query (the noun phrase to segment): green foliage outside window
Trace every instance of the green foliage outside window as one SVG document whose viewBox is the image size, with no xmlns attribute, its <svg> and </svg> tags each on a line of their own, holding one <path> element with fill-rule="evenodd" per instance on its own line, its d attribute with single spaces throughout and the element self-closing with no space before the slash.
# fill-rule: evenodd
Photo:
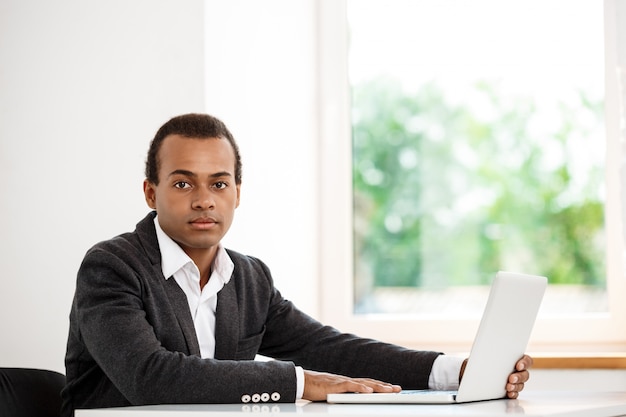
<svg viewBox="0 0 626 417">
<path fill-rule="evenodd" d="M 440 288 L 452 285 L 488 284 L 497 270 L 511 270 L 548 276 L 551 284 L 573 284 L 605 287 L 604 234 L 604 204 L 601 191 L 604 183 L 603 161 L 593 161 L 594 149 L 604 145 L 590 140 L 594 131 L 602 128 L 602 102 L 590 102 L 582 92 L 577 102 L 561 103 L 546 127 L 541 128 L 533 99 L 521 97 L 502 99 L 497 84 L 479 83 L 471 97 L 480 107 L 450 102 L 437 84 L 426 85 L 414 94 L 408 94 L 396 83 L 386 78 L 353 87 L 353 162 L 355 257 L 357 281 L 370 282 L 372 286 L 398 286 Z"/>
</svg>

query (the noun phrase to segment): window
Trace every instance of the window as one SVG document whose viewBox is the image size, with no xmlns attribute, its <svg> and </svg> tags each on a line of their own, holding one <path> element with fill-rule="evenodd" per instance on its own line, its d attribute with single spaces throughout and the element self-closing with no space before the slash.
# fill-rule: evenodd
<svg viewBox="0 0 626 417">
<path fill-rule="evenodd" d="M 413 346 L 468 350 L 486 297 L 487 284 L 498 268 L 549 275 L 551 285 L 533 336 L 534 349 L 586 350 L 622 348 L 624 312 L 618 301 L 619 291 L 624 289 L 618 171 L 616 123 L 615 33 L 615 4 L 590 1 L 511 2 L 475 1 L 360 1 L 353 3 L 321 3 L 321 56 L 322 152 L 327 178 L 323 184 L 334 184 L 322 207 L 325 241 L 333 244 L 324 248 L 323 318 L 346 330 Z M 344 63 L 341 75 L 328 69 L 324 63 Z M 338 34 L 350 30 L 350 41 L 337 42 Z M 341 136 L 340 146 L 326 138 Z M 336 178 L 352 178 L 354 183 L 340 181 Z M 344 224 L 354 224 L 354 230 L 345 230 Z M 351 80 L 351 97 L 345 80 Z M 412 8 L 399 13 L 399 6 Z"/>
<path fill-rule="evenodd" d="M 553 1 L 547 6 L 545 2 L 505 3 L 489 0 L 358 1 L 347 3 L 351 40 L 349 66 L 352 92 L 353 168 L 355 248 L 355 312 L 370 313 L 466 311 L 483 303 L 471 302 L 470 293 L 480 285 L 480 296 L 497 269 L 533 272 L 548 276 L 553 286 L 544 306 L 561 313 L 607 312 L 605 287 L 603 194 L 604 152 L 602 4 L 587 0 L 567 3 L 568 17 L 560 20 L 557 33 L 551 24 L 559 18 L 566 3 Z M 392 21 L 381 17 L 396 16 Z"/>
</svg>

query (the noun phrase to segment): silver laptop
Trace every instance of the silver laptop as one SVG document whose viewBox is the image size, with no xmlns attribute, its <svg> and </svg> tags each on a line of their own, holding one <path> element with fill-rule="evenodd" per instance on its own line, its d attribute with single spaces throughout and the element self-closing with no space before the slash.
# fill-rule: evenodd
<svg viewBox="0 0 626 417">
<path fill-rule="evenodd" d="M 516 362 L 522 357 L 525 352 L 547 284 L 546 277 L 499 271 L 494 279 L 486 306 L 471 350 L 466 368 L 458 390 L 454 391 L 419 390 L 405 390 L 398 393 L 353 393 L 331 394 L 327 395 L 327 403 L 405 403 L 412 404 L 459 403 L 504 398 L 506 394 L 505 386 L 509 375 L 513 370 Z"/>
</svg>

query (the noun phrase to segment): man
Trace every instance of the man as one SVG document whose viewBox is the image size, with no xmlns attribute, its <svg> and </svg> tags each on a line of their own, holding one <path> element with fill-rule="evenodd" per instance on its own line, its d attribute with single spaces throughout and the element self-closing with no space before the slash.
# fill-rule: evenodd
<svg viewBox="0 0 626 417">
<path fill-rule="evenodd" d="M 145 199 L 152 212 L 139 222 L 135 230 L 96 245 L 87 252 L 78 273 L 76 291 L 72 308 L 66 358 L 67 385 L 63 391 L 63 415 L 70 416 L 74 409 L 164 403 L 292 402 L 300 398 L 322 402 L 330 392 L 393 392 L 405 388 L 456 388 L 462 373 L 463 359 L 444 356 L 436 352 L 416 351 L 343 333 L 320 323 L 300 311 L 275 288 L 268 268 L 261 260 L 223 248 L 220 242 L 230 227 L 240 198 L 241 160 L 238 147 L 231 134 L 222 122 L 208 115 L 189 114 L 173 118 L 160 128 L 151 144 L 146 162 Z M 523 356 L 506 383 L 507 396 L 515 399 L 528 379 L 532 358 Z M 270 361 L 254 361 L 256 353 L 275 358 Z"/>
</svg>

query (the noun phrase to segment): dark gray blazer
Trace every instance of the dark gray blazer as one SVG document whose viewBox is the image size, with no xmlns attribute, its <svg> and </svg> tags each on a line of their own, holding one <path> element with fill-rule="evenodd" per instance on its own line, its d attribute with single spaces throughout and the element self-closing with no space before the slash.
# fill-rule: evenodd
<svg viewBox="0 0 626 417">
<path fill-rule="evenodd" d="M 260 260 L 228 250 L 235 267 L 231 280 L 218 294 L 216 321 L 216 344 L 215 359 L 201 359 L 193 322 L 185 295 L 174 279 L 165 280 L 161 268 L 161 257 L 153 221 L 154 211 L 137 224 L 136 230 L 97 244 L 88 251 L 78 272 L 76 290 L 71 312 L 66 358 L 67 385 L 63 391 L 63 414 L 70 417 L 74 409 L 164 403 L 238 403 L 260 393 L 263 401 L 294 402 L 296 394 L 295 364 L 308 369 L 359 377 L 371 377 L 398 384 L 406 388 L 426 388 L 432 364 L 438 353 L 414 351 L 340 332 L 322 324 L 300 311 L 275 288 L 268 267 Z M 253 361 L 257 353 L 276 359 L 272 361 Z"/>
</svg>

